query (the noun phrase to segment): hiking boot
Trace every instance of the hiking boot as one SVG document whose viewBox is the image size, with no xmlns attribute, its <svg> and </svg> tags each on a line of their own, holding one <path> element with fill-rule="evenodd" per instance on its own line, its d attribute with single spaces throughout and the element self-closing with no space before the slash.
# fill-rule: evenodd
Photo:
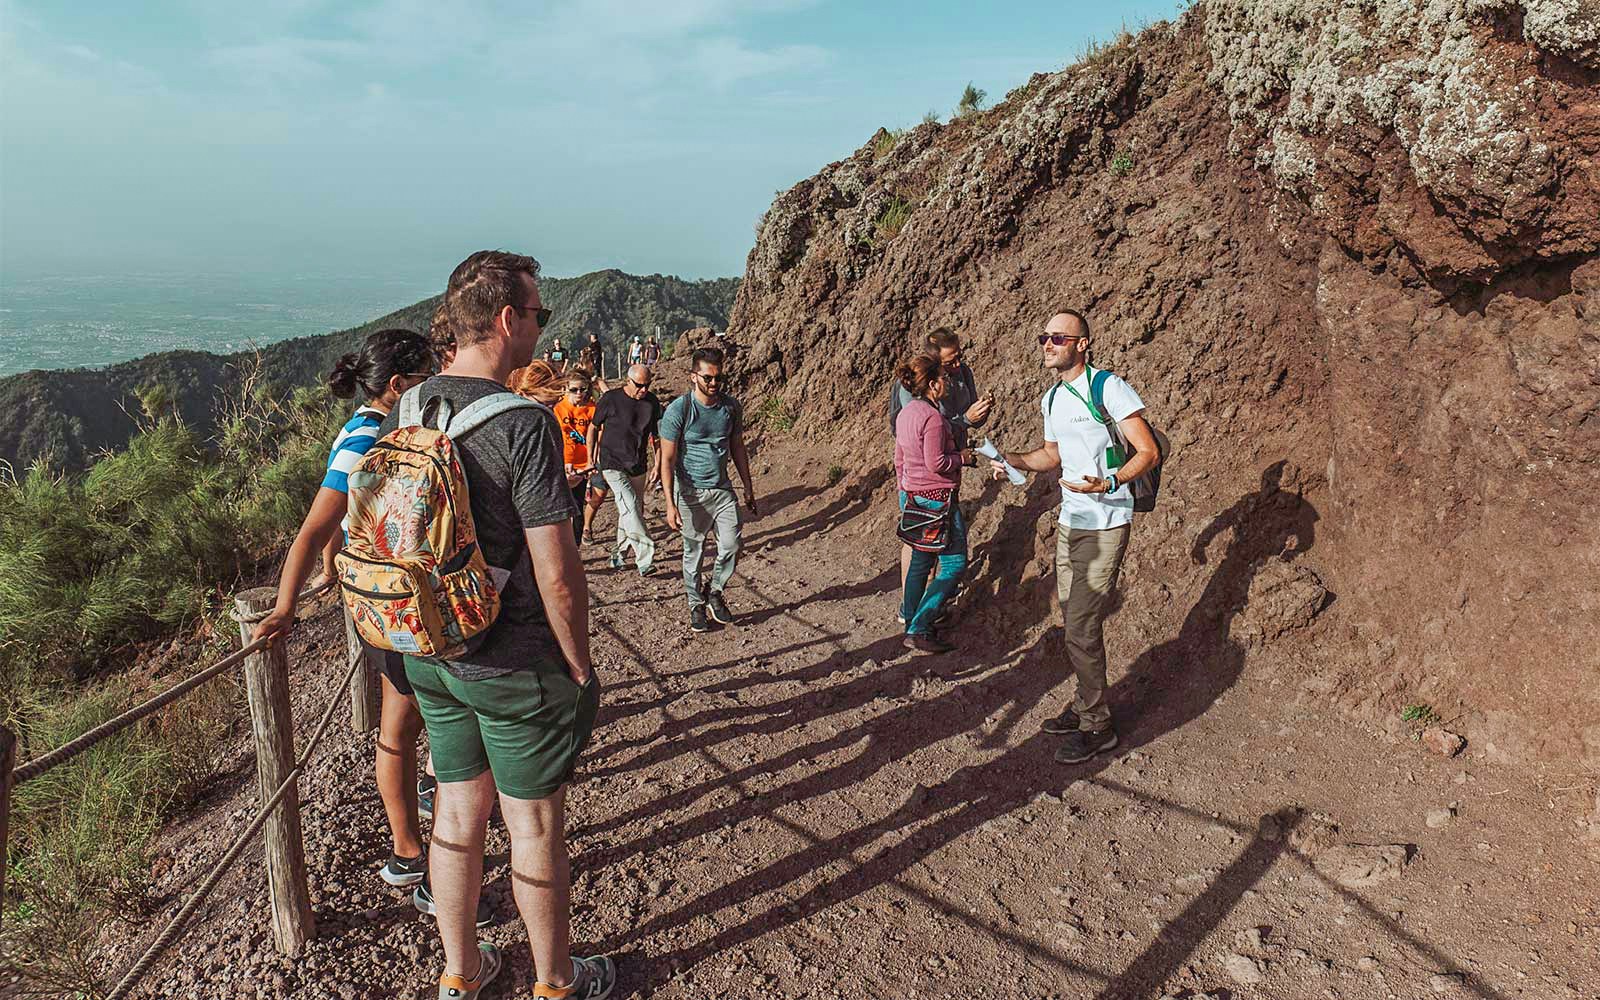
<svg viewBox="0 0 1600 1000">
<path fill-rule="evenodd" d="M 438 1000 L 477 1000 L 484 988 L 497 977 L 504 965 L 497 948 L 489 942 L 478 942 L 478 948 L 481 960 L 479 969 L 475 977 L 471 979 L 449 974 L 440 976 Z"/>
<path fill-rule="evenodd" d="M 1114 730 L 1108 729 L 1100 732 L 1078 731 L 1067 734 L 1063 743 L 1054 756 L 1057 762 L 1071 764 L 1087 761 L 1099 753 L 1111 750 L 1118 746 L 1118 737 Z"/>
<path fill-rule="evenodd" d="M 927 653 L 947 653 L 957 648 L 952 644 L 943 640 L 933 633 L 927 634 L 907 634 L 903 640 L 905 647 Z"/>
<path fill-rule="evenodd" d="M 690 627 L 693 632 L 704 633 L 711 631 L 711 625 L 708 619 L 705 605 L 698 605 L 691 608 L 690 613 Z"/>
<path fill-rule="evenodd" d="M 430 820 L 433 818 L 435 793 L 438 785 L 437 778 L 433 775 L 425 774 L 419 777 L 417 786 L 418 792 L 418 811 L 421 818 Z"/>
<path fill-rule="evenodd" d="M 713 591 L 707 599 L 707 607 L 711 618 L 717 622 L 726 625 L 734 624 L 733 615 L 725 603 L 721 592 Z"/>
<path fill-rule="evenodd" d="M 426 852 L 421 852 L 414 858 L 404 858 L 392 853 L 387 864 L 380 871 L 380 877 L 390 886 L 400 887 L 416 885 L 424 880 L 427 870 Z"/>
<path fill-rule="evenodd" d="M 611 569 L 620 569 L 625 565 L 624 553 L 619 549 L 611 554 L 609 561 L 609 565 Z"/>
<path fill-rule="evenodd" d="M 1061 735 L 1075 732 L 1080 729 L 1080 719 L 1076 712 L 1069 708 L 1058 716 L 1045 721 L 1041 727 L 1042 731 L 1049 734 Z"/>
<path fill-rule="evenodd" d="M 436 904 L 432 895 L 429 881 L 425 878 L 413 892 L 413 905 L 420 912 L 436 918 L 437 914 Z M 480 928 L 485 927 L 493 922 L 493 909 L 480 892 L 475 924 Z"/>
<path fill-rule="evenodd" d="M 584 958 L 573 956 L 574 974 L 573 982 L 564 987 L 555 987 L 543 982 L 535 982 L 533 997 L 549 1000 L 603 1000 L 611 996 L 616 983 L 616 970 L 613 962 L 607 955 Z"/>
</svg>

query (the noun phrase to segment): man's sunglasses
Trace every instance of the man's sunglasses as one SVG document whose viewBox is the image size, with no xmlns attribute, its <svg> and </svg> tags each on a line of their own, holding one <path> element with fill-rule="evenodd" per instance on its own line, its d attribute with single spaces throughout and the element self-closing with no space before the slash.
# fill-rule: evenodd
<svg viewBox="0 0 1600 1000">
<path fill-rule="evenodd" d="M 570 386 L 565 390 L 571 394 L 585 394 L 589 391 L 588 387 L 582 386 Z"/>
<path fill-rule="evenodd" d="M 1087 339 L 1087 336 L 1079 335 L 1041 334 L 1037 336 L 1038 344 L 1042 346 L 1048 343 L 1054 346 L 1065 346 L 1069 341 Z"/>
<path fill-rule="evenodd" d="M 724 376 L 719 374 L 715 375 L 708 375 L 699 373 L 695 373 L 695 377 L 700 379 L 705 382 L 716 384 L 720 382 Z"/>
<path fill-rule="evenodd" d="M 632 385 L 642 390 L 647 390 L 651 383 L 647 381 L 642 383 L 630 378 L 629 380 Z"/>
<path fill-rule="evenodd" d="M 541 329 L 547 326 L 552 314 L 550 309 L 546 308 L 536 308 L 535 317 L 537 324 Z M 511 304 L 511 308 L 515 309 L 520 313 L 537 307 Z"/>
</svg>

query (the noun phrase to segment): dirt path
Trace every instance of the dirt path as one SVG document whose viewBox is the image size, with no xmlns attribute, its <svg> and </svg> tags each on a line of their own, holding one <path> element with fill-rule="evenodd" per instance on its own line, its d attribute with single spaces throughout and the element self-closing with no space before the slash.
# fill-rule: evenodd
<svg viewBox="0 0 1600 1000">
<path fill-rule="evenodd" d="M 1600 878 L 1538 779 L 1465 757 L 1449 761 L 1334 717 L 1271 649 L 1225 669 L 1184 659 L 1183 635 L 1132 638 L 1109 626 L 1124 744 L 1111 758 L 1072 768 L 1052 763 L 1053 741 L 1037 728 L 1067 699 L 1057 630 L 1044 624 L 1005 637 L 964 630 L 957 654 L 926 658 L 903 653 L 896 624 L 895 547 L 882 510 L 822 482 L 822 470 L 775 468 L 765 476 L 772 510 L 745 529 L 748 549 L 729 597 L 741 624 L 701 637 L 688 632 L 673 538 L 650 579 L 606 568 L 602 549 L 588 546 L 597 659 L 606 685 L 600 726 L 571 803 L 576 942 L 619 958 L 622 997 L 866 997 L 1127 998 L 1201 995 L 1238 998 L 1600 997 Z M 372 737 L 337 733 L 310 780 L 305 828 L 321 934 L 297 964 L 272 953 L 259 871 L 248 869 L 166 968 L 177 971 L 146 996 L 432 997 L 441 959 L 432 925 L 375 877 L 388 845 L 371 777 Z M 525 996 L 533 979 L 508 886 L 504 834 L 492 830 L 489 896 L 499 917 L 486 935 L 511 949 L 509 981 L 490 996 Z M 218 840 L 246 817 L 243 792 L 169 835 L 174 851 L 198 830 Z M 299 687 L 307 720 L 334 670 L 303 655 Z M 208 863 L 204 847 L 177 856 L 161 886 L 170 895 Z M 331 614 L 300 636 L 303 643 L 334 642 Z"/>
</svg>

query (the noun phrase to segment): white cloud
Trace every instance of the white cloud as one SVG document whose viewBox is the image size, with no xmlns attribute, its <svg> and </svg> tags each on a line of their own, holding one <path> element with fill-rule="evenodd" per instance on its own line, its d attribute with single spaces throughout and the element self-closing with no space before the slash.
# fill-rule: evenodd
<svg viewBox="0 0 1600 1000">
<path fill-rule="evenodd" d="M 206 58 L 214 65 L 231 71 L 247 83 L 269 86 L 296 85 L 307 81 L 329 78 L 335 70 L 335 64 L 357 61 L 366 55 L 368 46 L 356 41 L 298 38 L 280 38 L 255 43 L 219 46 L 210 50 Z"/>
<path fill-rule="evenodd" d="M 682 68 L 701 75 L 714 86 L 724 87 L 753 78 L 771 76 L 817 69 L 829 61 L 829 53 L 820 47 L 807 45 L 790 45 L 767 49 L 755 49 L 734 38 L 720 37 L 701 40 L 694 45 L 693 56 Z"/>
</svg>

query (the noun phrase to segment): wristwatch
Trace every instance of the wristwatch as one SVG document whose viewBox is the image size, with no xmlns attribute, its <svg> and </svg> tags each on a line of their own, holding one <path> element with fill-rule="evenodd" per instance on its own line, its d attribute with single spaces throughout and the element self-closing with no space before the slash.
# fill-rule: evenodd
<svg viewBox="0 0 1600 1000">
<path fill-rule="evenodd" d="M 1121 485 L 1118 480 L 1115 472 L 1108 473 L 1108 487 L 1105 492 L 1108 495 L 1117 491 Z"/>
</svg>

